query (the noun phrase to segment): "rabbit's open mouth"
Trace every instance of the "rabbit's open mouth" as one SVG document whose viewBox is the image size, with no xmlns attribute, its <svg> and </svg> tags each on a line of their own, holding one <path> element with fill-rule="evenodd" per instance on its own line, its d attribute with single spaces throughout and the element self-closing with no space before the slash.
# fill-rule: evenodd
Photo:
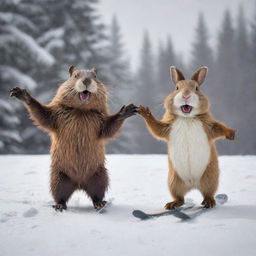
<svg viewBox="0 0 256 256">
<path fill-rule="evenodd" d="M 186 114 L 189 114 L 192 110 L 193 107 L 189 105 L 185 104 L 187 105 L 182 105 L 181 107 L 181 111 Z"/>
</svg>

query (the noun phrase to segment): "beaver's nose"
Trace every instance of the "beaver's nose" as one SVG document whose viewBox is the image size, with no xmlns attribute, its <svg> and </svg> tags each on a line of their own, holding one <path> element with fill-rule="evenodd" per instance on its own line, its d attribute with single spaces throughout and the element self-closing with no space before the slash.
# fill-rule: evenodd
<svg viewBox="0 0 256 256">
<path fill-rule="evenodd" d="M 92 81 L 88 78 L 86 78 L 83 80 L 83 84 L 86 86 L 88 86 L 91 82 Z"/>
</svg>

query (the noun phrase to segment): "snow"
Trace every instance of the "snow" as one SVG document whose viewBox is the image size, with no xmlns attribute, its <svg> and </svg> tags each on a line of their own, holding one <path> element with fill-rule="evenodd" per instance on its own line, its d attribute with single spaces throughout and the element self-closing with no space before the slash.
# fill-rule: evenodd
<svg viewBox="0 0 256 256">
<path fill-rule="evenodd" d="M 38 60 L 39 61 L 45 64 L 50 66 L 50 65 L 54 64 L 55 60 L 54 57 L 43 48 L 39 46 L 35 40 L 30 36 L 19 29 L 17 27 L 9 25 L 5 25 L 4 27 L 3 25 L 3 29 L 11 34 L 20 42 L 25 46 L 29 48 L 32 53 L 33 51 L 33 53 Z"/>
<path fill-rule="evenodd" d="M 17 131 L 4 131 L 4 130 L 0 132 L 0 135 L 3 137 L 10 139 L 10 138 L 13 139 L 13 140 L 21 143 L 22 141 L 22 139 Z"/>
<path fill-rule="evenodd" d="M 64 27 L 60 27 L 62 28 L 52 29 L 46 32 L 41 36 L 37 39 L 37 42 L 41 44 L 45 45 L 45 49 L 49 52 L 50 52 L 56 48 L 63 48 L 65 44 L 63 40 L 64 32 L 65 32 L 63 28 Z"/>
<path fill-rule="evenodd" d="M 21 85 L 31 90 L 35 89 L 37 85 L 36 81 L 29 76 L 23 73 L 17 69 L 13 67 L 5 65 L 0 65 L 0 70 L 3 78 L 7 80 L 7 81 L 14 80 L 16 81 L 17 85 Z M 13 86 L 15 86 L 14 84 Z"/>
<path fill-rule="evenodd" d="M 17 116 L 6 115 L 5 114 L 2 118 L 5 123 L 8 124 L 14 124 L 16 125 L 20 123 L 20 121 Z M 9 133 L 9 130 L 6 132 Z"/>
<path fill-rule="evenodd" d="M 59 27 L 61 28 L 51 29 L 50 30 L 46 32 L 41 36 L 37 39 L 38 43 L 43 44 L 47 42 L 53 38 L 62 38 L 64 34 L 64 32 L 65 32 L 63 27 Z"/>
<path fill-rule="evenodd" d="M 68 210 L 62 213 L 56 212 L 51 208 L 52 200 L 49 190 L 49 175 L 50 157 L 46 155 L 40 156 L 11 155 L 9 156 L 0 156 L 1 175 L 0 184 L 0 255 L 8 256 L 19 255 L 75 255 L 123 255 L 153 255 L 192 255 L 203 256 L 220 255 L 245 256 L 254 255 L 256 250 L 256 156 L 223 156 L 219 158 L 221 172 L 219 193 L 227 193 L 230 199 L 226 204 L 204 214 L 190 222 L 181 222 L 173 216 L 167 216 L 151 220 L 141 221 L 133 217 L 131 213 L 135 209 L 140 209 L 150 212 L 156 212 L 163 209 L 164 204 L 171 199 L 166 185 L 167 173 L 167 155 L 107 155 L 107 161 L 111 182 L 111 186 L 106 198 L 116 198 L 105 213 L 99 214 L 95 212 L 89 199 L 81 192 L 76 192 L 68 203 Z M 193 190 L 187 196 L 199 204 L 202 198 L 199 192 Z"/>
<path fill-rule="evenodd" d="M 13 108 L 11 104 L 8 104 L 10 103 L 5 100 L 1 99 L 0 100 L 0 106 L 1 108 L 6 110 L 10 112 L 12 112 Z"/>
<path fill-rule="evenodd" d="M 16 13 L 8 12 L 0 12 L 0 21 L 6 23 L 10 23 L 16 26 L 22 26 L 22 25 L 27 27 L 32 30 L 35 31 L 37 30 L 36 26 L 28 19 L 26 17 Z"/>
</svg>

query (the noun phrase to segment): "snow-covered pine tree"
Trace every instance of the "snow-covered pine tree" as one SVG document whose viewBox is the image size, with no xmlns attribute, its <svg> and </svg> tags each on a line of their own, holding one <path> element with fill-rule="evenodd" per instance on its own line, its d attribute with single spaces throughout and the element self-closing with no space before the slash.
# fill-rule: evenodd
<svg viewBox="0 0 256 256">
<path fill-rule="evenodd" d="M 120 107 L 120 104 L 128 104 L 131 96 L 131 89 L 129 85 L 131 81 L 131 77 L 129 63 L 128 59 L 125 55 L 124 51 L 124 47 L 121 34 L 120 29 L 116 16 L 113 16 L 110 28 L 109 43 L 108 52 L 109 64 L 108 62 L 109 68 L 109 72 L 108 77 L 110 81 L 109 90 L 111 100 L 111 104 L 110 106 L 112 110 Z"/>
<path fill-rule="evenodd" d="M 14 1 L 2 0 L 0 7 L 0 48 L 1 62 L 0 67 L 1 99 L 3 111 L 2 114 L 4 117 L 1 121 L 1 141 L 4 141 L 2 153 L 26 152 L 27 148 L 26 140 L 31 144 L 32 140 L 28 139 L 32 136 L 33 132 L 26 130 L 29 121 L 25 115 L 24 109 L 17 106 L 13 101 L 8 100 L 8 92 L 13 86 L 17 84 L 30 90 L 34 90 L 37 84 L 35 80 L 37 69 L 38 68 L 52 65 L 55 61 L 52 55 L 48 53 L 45 49 L 40 46 L 32 36 L 33 32 L 37 30 L 37 27 L 29 17 L 28 13 L 35 11 L 39 11 L 38 6 L 28 1 Z M 17 141 L 22 142 L 18 146 Z M 20 118 L 18 123 L 17 115 Z"/>
<path fill-rule="evenodd" d="M 107 59 L 106 55 L 107 42 L 105 32 L 105 26 L 101 23 L 96 7 L 99 0 L 76 0 L 72 1 L 66 0 L 61 1 L 47 0 L 37 0 L 44 10 L 36 18 L 39 25 L 41 33 L 37 40 L 42 45 L 56 58 L 56 62 L 50 71 L 47 70 L 48 83 L 39 83 L 39 93 L 44 99 L 49 100 L 54 94 L 58 84 L 67 79 L 68 75 L 67 69 L 71 65 L 76 65 L 82 68 L 88 68 L 97 67 L 100 77 L 107 78 Z"/>
<path fill-rule="evenodd" d="M 253 71 L 250 61 L 251 55 L 255 55 L 253 49 L 250 49 L 249 35 L 246 20 L 244 15 L 244 11 L 242 5 L 240 5 L 238 14 L 237 19 L 237 27 L 235 33 L 236 61 L 237 65 L 237 69 L 239 72 L 236 76 L 236 81 L 234 95 L 235 102 L 239 102 L 239 105 L 244 107 L 236 109 L 236 115 L 242 117 L 243 121 L 241 121 L 241 118 L 236 118 L 234 121 L 234 126 L 239 132 L 239 136 L 236 141 L 236 143 L 240 149 L 240 153 L 245 154 L 251 153 L 256 150 L 256 142 L 250 138 L 254 138 L 255 128 L 255 120 L 251 117 L 256 115 L 256 112 L 254 106 L 254 98 L 256 94 L 255 83 L 256 76 L 255 75 L 255 68 Z M 239 153 L 236 151 L 233 151 L 233 153 Z M 255 79 L 252 79 L 253 74 Z"/>
<path fill-rule="evenodd" d="M 116 16 L 113 16 L 110 28 L 108 54 L 109 62 L 108 60 L 109 69 L 108 76 L 109 84 L 108 82 L 110 108 L 111 112 L 117 112 L 123 105 L 127 105 L 134 102 L 134 94 L 132 76 L 128 59 L 125 53 L 124 49 L 124 45 L 122 41 L 122 37 L 119 24 Z M 133 132 L 134 118 L 129 118 L 125 123 L 120 135 L 118 139 L 110 143 L 107 147 L 107 152 L 112 153 L 130 153 L 134 152 L 134 148 L 135 140 Z"/>
<path fill-rule="evenodd" d="M 61 1 L 47 0 L 37 0 L 36 3 L 42 8 L 40 13 L 33 17 L 39 32 L 35 34 L 37 42 L 41 45 L 55 57 L 56 61 L 50 69 L 43 69 L 37 74 L 38 82 L 38 86 L 35 93 L 37 97 L 43 102 L 49 102 L 55 93 L 58 85 L 68 78 L 68 67 L 75 64 L 81 68 L 88 68 L 97 67 L 98 71 L 98 75 L 101 80 L 106 81 L 108 77 L 108 64 L 106 50 L 106 44 L 105 27 L 100 21 L 96 8 L 98 0 L 76 0 L 72 1 L 66 0 Z M 43 133 L 37 130 L 36 137 L 37 145 L 42 145 L 40 152 L 48 152 L 49 138 Z"/>
<path fill-rule="evenodd" d="M 217 102 L 215 110 L 215 114 L 216 118 L 220 120 L 224 120 L 229 126 L 239 128 L 236 125 L 236 121 L 238 117 L 238 110 L 234 110 L 234 106 L 237 106 L 237 102 L 236 99 L 238 91 L 237 82 L 237 74 L 239 74 L 237 63 L 236 53 L 237 51 L 235 41 L 235 30 L 232 24 L 231 16 L 229 11 L 227 10 L 224 15 L 223 22 L 219 34 L 217 52 L 215 83 L 216 92 L 218 93 L 216 98 Z M 220 141 L 216 144 L 220 146 L 219 147 L 220 153 L 231 154 L 237 150 L 237 146 L 234 144 L 230 145 L 225 141 Z"/>
<path fill-rule="evenodd" d="M 90 68 L 95 66 L 98 68 L 99 72 L 104 74 L 105 68 L 105 59 L 107 39 L 105 33 L 105 26 L 101 22 L 96 7 L 98 3 L 98 0 L 76 0 L 72 1 L 66 0 L 60 1 L 46 0 L 45 10 L 48 14 L 48 21 L 46 25 L 43 29 L 43 34 L 40 40 L 52 53 L 54 56 L 57 45 L 59 49 L 56 56 L 60 65 L 60 70 L 62 70 L 62 78 L 66 79 L 68 65 L 77 65 L 83 68 Z M 56 39 L 56 33 L 58 37 Z M 44 0 L 39 0 L 44 2 Z"/>
<path fill-rule="evenodd" d="M 247 26 L 246 21 L 244 15 L 244 11 L 242 6 L 239 6 L 239 11 L 237 19 L 237 26 L 235 39 L 236 45 L 237 59 L 239 63 L 239 70 L 240 68 L 241 72 L 239 75 L 240 79 L 239 83 L 245 82 L 248 81 L 248 74 L 246 74 L 248 70 L 249 56 L 249 47 Z"/>
<path fill-rule="evenodd" d="M 65 45 L 64 41 L 66 12 L 68 1 L 40 0 L 27 0 L 34 2 L 40 7 L 39 11 L 36 9 L 30 13 L 31 18 L 36 25 L 37 29 L 33 34 L 34 38 L 36 38 L 37 43 L 46 49 L 55 59 L 55 61 L 51 68 L 43 68 L 38 70 L 36 80 L 37 78 L 37 87 L 33 94 L 37 99 L 44 103 L 49 103 L 55 94 L 58 87 L 64 80 L 68 78 L 68 64 L 64 63 L 63 60 L 65 53 Z M 27 129 L 33 130 L 33 140 L 36 142 L 27 149 L 29 153 L 35 152 L 38 153 L 49 153 L 50 138 L 45 132 L 41 131 L 33 126 L 28 125 Z"/>
<path fill-rule="evenodd" d="M 0 80 L 0 85 L 1 83 L 0 90 L 0 154 L 19 153 L 21 152 L 19 147 L 20 141 L 21 143 L 21 138 L 17 128 L 20 122 L 17 116 L 16 117 L 15 108 L 17 106 L 8 100 L 8 89 L 4 86 L 5 80 L 3 80 L 1 75 Z M 0 67 L 0 72 L 2 73 L 1 69 Z M 0 53 L 1 55 L 1 50 Z"/>
<path fill-rule="evenodd" d="M 218 116 L 217 117 L 223 120 L 226 117 L 231 117 L 230 115 L 233 111 L 229 110 L 233 109 L 232 98 L 227 95 L 233 95 L 234 85 L 236 81 L 236 67 L 235 58 L 236 54 L 235 43 L 235 33 L 234 29 L 232 25 L 231 16 L 229 11 L 225 11 L 224 17 L 221 29 L 219 33 L 217 53 L 216 69 L 217 69 L 216 85 L 216 89 L 223 93 L 218 94 L 219 102 L 217 112 Z"/>
<path fill-rule="evenodd" d="M 255 135 L 251 135 L 253 133 L 255 134 L 255 119 L 251 117 L 256 117 L 256 109 L 254 106 L 256 91 L 256 38 L 256 0 L 255 3 L 254 10 L 255 8 L 253 20 L 251 23 L 251 30 L 249 46 L 249 53 L 250 51 L 249 60 L 249 74 L 250 80 L 248 85 L 249 95 L 249 99 L 247 105 L 249 105 L 248 109 L 247 114 L 250 118 L 250 122 L 247 127 L 250 127 L 250 133 L 251 136 L 249 140 L 246 141 L 246 144 L 250 143 L 246 152 L 248 154 L 256 154 L 256 140 L 252 139 Z M 251 125 L 249 124 L 252 123 Z"/>
<path fill-rule="evenodd" d="M 140 65 L 138 71 L 136 75 L 137 77 L 136 79 L 138 83 L 139 88 L 138 94 L 138 98 L 142 104 L 146 105 L 152 108 L 154 105 L 156 97 L 156 82 L 155 73 L 154 60 L 151 43 L 149 36 L 147 31 L 144 32 L 142 47 L 141 52 Z"/>
<path fill-rule="evenodd" d="M 250 68 L 252 72 L 251 73 L 251 81 L 253 81 L 255 85 L 256 77 L 256 71 L 255 73 L 256 67 L 256 2 L 255 0 L 255 5 L 254 9 L 255 9 L 253 20 L 251 23 L 251 30 L 249 46 L 250 48 L 250 54 L 249 58 Z"/>
<path fill-rule="evenodd" d="M 155 59 L 153 55 L 151 43 L 149 36 L 146 30 L 143 37 L 142 47 L 141 52 L 140 65 L 137 72 L 135 81 L 136 87 L 136 92 L 137 96 L 136 99 L 139 104 L 149 107 L 153 113 L 158 117 L 156 118 L 161 118 L 161 111 L 162 107 L 157 100 L 159 100 L 159 94 L 158 85 L 156 81 L 155 71 Z M 140 118 L 135 120 L 137 137 L 137 153 L 159 153 L 163 152 L 163 147 L 160 141 L 155 140 L 147 130 L 147 129 L 142 118 Z"/>
<path fill-rule="evenodd" d="M 209 43 L 209 34 L 208 30 L 203 13 L 199 13 L 197 25 L 195 29 L 195 38 L 192 44 L 192 56 L 189 67 L 189 76 L 198 68 L 202 66 L 208 66 L 209 70 L 206 81 L 206 85 L 201 88 L 209 97 L 212 103 L 212 111 L 215 113 L 216 108 L 219 106 L 217 101 L 219 92 L 216 87 L 215 71 L 214 62 L 213 52 L 211 47 Z"/>
<path fill-rule="evenodd" d="M 198 17 L 198 22 L 195 31 L 195 39 L 192 45 L 192 56 L 191 65 L 190 69 L 193 71 L 199 67 L 203 65 L 210 67 L 208 68 L 212 68 L 213 64 L 213 55 L 212 50 L 209 44 L 209 35 L 208 30 L 206 26 L 204 17 L 203 13 L 200 13 Z"/>
<path fill-rule="evenodd" d="M 170 72 L 170 66 L 175 66 L 180 67 L 177 65 L 179 64 L 177 58 L 172 42 L 170 35 L 165 46 L 161 41 L 160 43 L 158 52 L 157 65 L 157 72 L 156 76 L 158 93 L 157 98 L 157 102 L 156 104 L 160 105 L 173 88 L 171 83 Z"/>
</svg>

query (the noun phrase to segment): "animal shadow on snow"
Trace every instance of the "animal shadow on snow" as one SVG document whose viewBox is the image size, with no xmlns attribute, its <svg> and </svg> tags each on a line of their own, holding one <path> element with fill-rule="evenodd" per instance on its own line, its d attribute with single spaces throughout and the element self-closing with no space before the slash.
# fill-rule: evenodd
<svg viewBox="0 0 256 256">
<path fill-rule="evenodd" d="M 92 213 L 97 211 L 93 208 L 94 207 L 89 205 L 87 206 L 75 206 L 69 205 L 71 206 L 67 206 L 67 212 L 78 213 L 84 214 L 87 213 Z"/>
<path fill-rule="evenodd" d="M 224 207 L 221 207 L 221 212 L 220 216 L 221 218 L 232 219 L 241 219 L 256 220 L 256 205 L 236 205 L 228 206 L 228 205 Z"/>
<path fill-rule="evenodd" d="M 68 206 L 67 211 L 72 213 L 81 214 L 98 214 L 99 216 L 101 215 L 105 217 L 112 218 L 112 217 L 116 220 L 127 220 L 127 217 L 131 217 L 132 216 L 132 212 L 134 209 L 133 207 L 128 205 L 124 205 L 116 204 L 113 203 L 107 207 L 102 213 L 97 213 L 93 206 Z"/>
</svg>

